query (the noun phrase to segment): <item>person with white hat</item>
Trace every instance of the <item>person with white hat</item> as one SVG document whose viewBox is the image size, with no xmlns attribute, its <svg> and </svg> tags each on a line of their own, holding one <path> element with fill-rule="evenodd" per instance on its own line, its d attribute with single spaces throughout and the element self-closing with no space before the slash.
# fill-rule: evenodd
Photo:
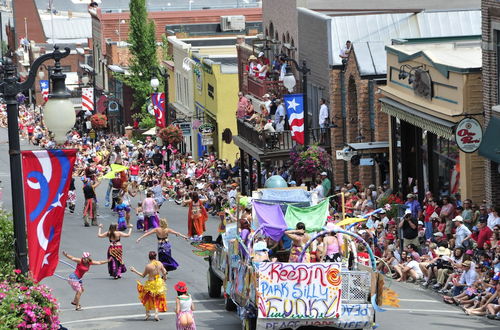
<svg viewBox="0 0 500 330">
<path fill-rule="evenodd" d="M 454 237 L 455 243 L 455 248 L 462 247 L 467 247 L 469 246 L 464 246 L 464 244 L 468 245 L 470 241 L 464 241 L 466 237 L 468 237 L 471 233 L 471 231 L 464 225 L 464 221 L 462 217 L 463 216 L 457 215 L 452 221 L 455 225 L 456 230 L 455 231 Z"/>
<path fill-rule="evenodd" d="M 320 175 L 322 179 L 323 193 L 325 197 L 326 197 L 330 196 L 331 192 L 331 186 L 332 186 L 331 182 L 328 177 L 328 175 L 326 171 L 322 171 Z"/>
<path fill-rule="evenodd" d="M 402 228 L 403 234 L 403 242 L 404 246 L 408 246 L 410 244 L 415 244 L 418 248 L 420 245 L 418 237 L 418 223 L 416 219 L 412 217 L 412 212 L 410 208 L 407 208 L 405 211 L 404 216 L 399 223 L 398 228 Z"/>
</svg>

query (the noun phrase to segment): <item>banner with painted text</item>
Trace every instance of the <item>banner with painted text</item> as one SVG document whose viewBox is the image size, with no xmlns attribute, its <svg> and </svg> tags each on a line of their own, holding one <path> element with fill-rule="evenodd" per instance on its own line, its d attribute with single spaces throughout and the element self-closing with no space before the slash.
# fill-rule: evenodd
<svg viewBox="0 0 500 330">
<path fill-rule="evenodd" d="M 258 300 L 258 318 L 287 319 L 328 319 L 339 318 L 341 310 L 342 280 L 341 275 L 341 265 L 337 263 L 312 264 L 304 263 L 259 263 Z"/>
</svg>

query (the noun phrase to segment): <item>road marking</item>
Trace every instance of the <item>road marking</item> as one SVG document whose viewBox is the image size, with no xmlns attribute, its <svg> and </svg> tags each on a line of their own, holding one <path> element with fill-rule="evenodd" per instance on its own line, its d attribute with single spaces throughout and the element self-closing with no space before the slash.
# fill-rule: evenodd
<svg viewBox="0 0 500 330">
<path fill-rule="evenodd" d="M 451 310 L 439 310 L 419 309 L 414 309 L 396 308 L 382 308 L 388 311 L 398 311 L 417 312 L 436 313 L 450 313 L 463 314 L 463 311 Z"/>
<path fill-rule="evenodd" d="M 101 309 L 110 308 L 121 307 L 134 306 L 138 306 L 142 305 L 141 303 L 137 302 L 135 303 L 116 304 L 110 305 L 105 305 L 89 306 L 85 306 L 84 310 L 91 309 Z M 225 302 L 222 300 L 207 299 L 205 300 L 194 300 L 192 301 L 196 303 L 211 302 L 222 304 Z M 62 309 L 59 311 L 70 311 L 75 309 L 73 308 L 71 309 Z M 167 304 L 173 304 L 176 302 L 174 301 L 167 301 Z"/>
<path fill-rule="evenodd" d="M 136 314 L 130 315 L 130 314 L 114 316 L 94 318 L 84 319 L 65 322 L 60 322 L 65 326 L 71 324 L 98 321 L 103 321 L 119 319 L 142 318 L 144 318 L 145 314 L 143 313 L 141 314 Z M 197 314 L 208 313 L 218 312 L 222 312 L 227 313 L 227 311 L 223 309 L 219 310 L 206 310 L 198 311 L 198 310 L 193 313 Z M 159 313 L 160 316 L 167 316 L 173 315 L 177 314 L 174 312 L 166 312 L 164 313 Z"/>
</svg>

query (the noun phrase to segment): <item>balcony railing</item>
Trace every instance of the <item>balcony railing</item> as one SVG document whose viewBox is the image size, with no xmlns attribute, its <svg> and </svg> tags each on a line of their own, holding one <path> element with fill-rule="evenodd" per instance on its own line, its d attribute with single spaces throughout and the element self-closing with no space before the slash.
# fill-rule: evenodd
<svg viewBox="0 0 500 330">
<path fill-rule="evenodd" d="M 291 132 L 289 129 L 282 132 L 272 132 L 274 133 L 260 132 L 256 131 L 251 123 L 238 119 L 237 124 L 238 136 L 265 152 L 289 150 L 293 148 L 297 143 L 292 140 Z M 322 129 L 319 128 L 315 129 L 309 129 L 309 144 L 317 144 L 328 149 L 331 143 L 330 134 L 330 129 Z"/>
<path fill-rule="evenodd" d="M 247 82 L 247 93 L 252 95 L 257 98 L 261 100 L 264 94 L 274 92 L 279 98 L 283 94 L 284 90 L 284 86 L 283 86 L 282 82 L 274 80 L 264 80 L 249 76 L 246 76 Z"/>
</svg>

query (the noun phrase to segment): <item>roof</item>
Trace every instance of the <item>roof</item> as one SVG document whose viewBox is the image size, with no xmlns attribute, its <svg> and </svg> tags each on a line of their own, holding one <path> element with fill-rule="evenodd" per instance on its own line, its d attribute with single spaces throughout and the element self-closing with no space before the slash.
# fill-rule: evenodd
<svg viewBox="0 0 500 330">
<path fill-rule="evenodd" d="M 232 0 L 197 0 L 191 3 L 191 9 L 218 8 L 244 8 L 259 7 L 258 3 L 254 1 L 250 1 Z M 184 10 L 189 9 L 189 0 L 148 0 L 147 5 L 148 11 L 167 11 Z M 59 11 L 63 10 L 67 10 L 75 12 L 87 12 L 88 5 L 89 1 L 79 0 L 53 0 L 53 8 Z M 117 0 L 99 0 L 99 8 L 106 10 L 129 10 L 129 1 Z M 35 0 L 37 6 L 39 10 L 45 10 L 48 6 L 48 0 Z"/>
<path fill-rule="evenodd" d="M 461 45 L 456 43 L 422 44 L 393 45 L 386 47 L 387 51 L 397 55 L 401 63 L 418 57 L 423 57 L 433 64 L 433 66 L 446 76 L 448 76 L 448 71 L 464 72 L 470 72 L 479 71 L 482 66 L 482 52 L 480 42 L 475 45 L 471 44 Z"/>
<path fill-rule="evenodd" d="M 80 18 L 54 18 L 52 23 L 50 19 L 42 19 L 42 24 L 45 35 L 48 40 L 54 38 L 57 42 L 76 43 L 87 42 L 87 38 L 92 38 L 92 34 L 91 17 L 82 17 Z M 54 29 L 54 36 L 52 33 L 52 25 Z"/>
<path fill-rule="evenodd" d="M 360 69 L 367 75 L 381 75 L 386 74 L 386 56 L 382 54 L 383 46 L 391 44 L 391 39 L 446 37 L 481 35 L 481 10 L 459 10 L 457 11 L 449 11 L 371 15 L 339 16 L 331 17 L 331 45 L 329 62 L 333 67 L 342 65 L 339 55 L 347 40 L 352 41 Z"/>
</svg>

